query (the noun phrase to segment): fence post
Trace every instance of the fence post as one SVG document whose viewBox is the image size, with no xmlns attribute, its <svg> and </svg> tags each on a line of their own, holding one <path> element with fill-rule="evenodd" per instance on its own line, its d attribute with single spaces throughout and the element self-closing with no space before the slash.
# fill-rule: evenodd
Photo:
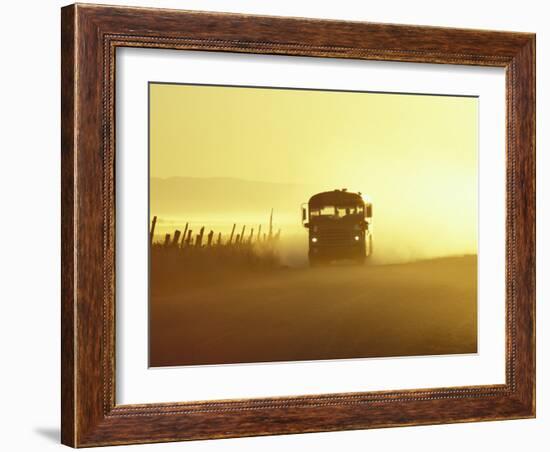
<svg viewBox="0 0 550 452">
<path fill-rule="evenodd" d="M 202 226 L 199 233 L 196 238 L 196 246 L 200 247 L 201 245 L 202 247 L 202 241 L 204 233 L 204 226 Z"/>
<path fill-rule="evenodd" d="M 175 230 L 173 240 L 172 242 L 172 246 L 177 247 L 181 233 L 181 231 L 177 230 Z"/>
<path fill-rule="evenodd" d="M 168 233 L 166 233 L 165 238 L 164 246 L 169 246 L 170 244 L 170 234 Z"/>
<path fill-rule="evenodd" d="M 184 247 L 185 245 L 186 235 L 188 230 L 188 226 L 189 224 L 187 221 L 186 223 L 183 234 L 182 235 L 181 247 Z"/>
<path fill-rule="evenodd" d="M 212 230 L 211 229 L 207 237 L 207 245 L 210 246 L 211 246 L 212 242 L 213 234 L 214 236 L 214 231 Z"/>
<path fill-rule="evenodd" d="M 251 228 L 250 234 L 249 236 L 248 243 L 251 244 L 252 242 L 254 232 L 254 228 Z"/>
<path fill-rule="evenodd" d="M 227 243 L 227 244 L 231 245 L 233 238 L 236 226 L 236 223 L 234 223 L 232 229 L 229 239 Z"/>
<path fill-rule="evenodd" d="M 221 245 L 221 232 L 218 233 L 217 241 L 217 245 Z"/>
<path fill-rule="evenodd" d="M 241 243 L 244 239 L 244 235 L 246 227 L 244 224 L 241 231 L 239 242 L 237 243 Z"/>
<path fill-rule="evenodd" d="M 186 241 L 185 239 L 186 246 L 190 246 L 191 245 L 192 237 L 192 232 L 193 232 L 190 228 L 188 231 Z"/>
<path fill-rule="evenodd" d="M 269 239 L 273 238 L 272 237 L 273 229 L 273 209 L 272 207 L 270 215 L 269 228 Z"/>
<path fill-rule="evenodd" d="M 261 238 L 261 223 L 258 227 L 257 240 L 255 241 L 259 242 Z"/>
<path fill-rule="evenodd" d="M 157 221 L 157 216 L 154 216 L 152 222 L 150 233 L 150 245 L 152 246 L 153 243 L 154 233 Z"/>
</svg>

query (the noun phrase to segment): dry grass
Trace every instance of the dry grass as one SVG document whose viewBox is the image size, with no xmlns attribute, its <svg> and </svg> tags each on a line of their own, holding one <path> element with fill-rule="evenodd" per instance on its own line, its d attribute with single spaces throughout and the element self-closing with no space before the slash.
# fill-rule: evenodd
<svg viewBox="0 0 550 452">
<path fill-rule="evenodd" d="M 253 243 L 224 244 L 212 246 L 198 246 L 180 247 L 155 244 L 151 247 L 151 289 L 153 296 L 159 294 L 177 294 L 184 290 L 205 285 L 214 286 L 256 277 L 260 274 L 277 269 L 281 267 L 276 240 Z"/>
</svg>

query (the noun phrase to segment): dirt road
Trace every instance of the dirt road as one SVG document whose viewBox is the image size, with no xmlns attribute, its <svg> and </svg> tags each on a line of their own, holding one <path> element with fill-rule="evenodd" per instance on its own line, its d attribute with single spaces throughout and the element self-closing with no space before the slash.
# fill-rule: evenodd
<svg viewBox="0 0 550 452">
<path fill-rule="evenodd" d="M 150 354 L 152 366 L 330 359 L 463 353 L 474 353 L 477 349 L 477 260 L 475 255 L 385 266 L 338 266 L 323 268 L 286 269 L 261 279 L 223 286 L 191 289 L 180 295 L 153 298 L 151 303 Z"/>
</svg>

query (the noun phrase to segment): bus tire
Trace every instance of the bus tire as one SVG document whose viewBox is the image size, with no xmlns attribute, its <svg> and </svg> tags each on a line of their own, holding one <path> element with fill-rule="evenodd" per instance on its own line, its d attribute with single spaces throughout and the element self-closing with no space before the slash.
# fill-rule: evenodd
<svg viewBox="0 0 550 452">
<path fill-rule="evenodd" d="M 318 267 L 324 264 L 323 260 L 317 257 L 314 257 L 310 256 L 309 259 L 309 266 L 313 268 L 314 267 Z"/>
</svg>

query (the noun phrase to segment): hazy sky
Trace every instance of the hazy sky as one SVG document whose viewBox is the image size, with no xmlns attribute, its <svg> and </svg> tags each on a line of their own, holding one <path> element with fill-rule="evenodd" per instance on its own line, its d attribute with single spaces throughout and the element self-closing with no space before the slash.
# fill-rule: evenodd
<svg viewBox="0 0 550 452">
<path fill-rule="evenodd" d="M 150 84 L 151 176 L 165 178 L 176 176 L 199 177 L 230 177 L 256 181 L 305 184 L 328 190 L 343 187 L 368 194 L 373 200 L 376 218 L 375 231 L 388 243 L 401 240 L 415 249 L 434 247 L 436 254 L 477 252 L 477 190 L 478 98 L 387 94 Z"/>
</svg>

